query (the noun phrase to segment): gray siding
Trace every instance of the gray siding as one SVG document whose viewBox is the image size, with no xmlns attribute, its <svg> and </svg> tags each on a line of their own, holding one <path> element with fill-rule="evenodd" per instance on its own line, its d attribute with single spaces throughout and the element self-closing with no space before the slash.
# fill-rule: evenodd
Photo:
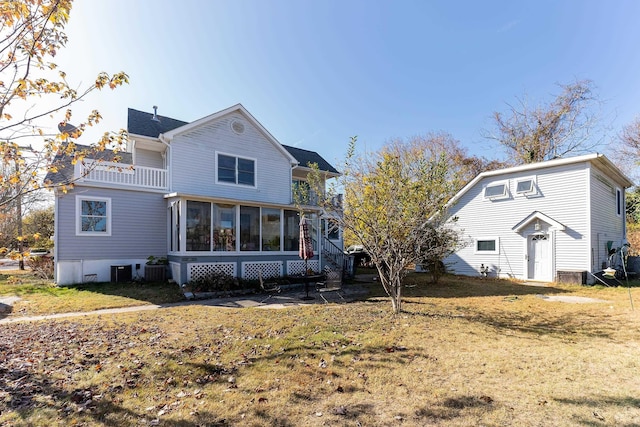
<svg viewBox="0 0 640 427">
<path fill-rule="evenodd" d="M 468 275 L 477 275 L 481 264 L 489 265 L 493 272 L 499 271 L 501 275 L 520 278 L 525 277 L 526 237 L 528 230 L 518 233 L 512 229 L 520 222 L 537 210 L 565 226 L 567 230 L 555 232 L 555 244 L 556 264 L 554 269 L 588 269 L 588 234 L 589 230 L 587 202 L 588 180 L 588 169 L 586 164 L 570 164 L 572 165 L 488 177 L 480 181 L 464 195 L 450 211 L 451 215 L 459 217 L 458 225 L 470 244 L 448 259 L 456 273 Z M 488 183 L 508 181 L 510 197 L 500 200 L 484 200 L 483 189 Z M 498 237 L 500 241 L 499 254 L 475 254 L 473 240 L 480 237 Z M 518 178 L 536 176 L 537 195 L 528 197 L 516 194 L 516 183 Z"/>
<path fill-rule="evenodd" d="M 240 113 L 232 113 L 213 122 L 176 137 L 171 143 L 172 169 L 171 191 L 175 192 L 212 197 L 218 197 L 268 203 L 289 204 L 291 200 L 291 167 L 288 158 L 274 146 L 259 130 L 254 127 Z M 216 151 L 254 159 L 256 171 L 256 188 L 215 183 L 216 173 Z M 234 120 L 240 120 L 245 126 L 244 134 L 237 135 L 229 125 Z"/>
<path fill-rule="evenodd" d="M 58 198 L 57 234 L 58 244 L 56 256 L 58 261 L 81 259 L 87 260 L 110 259 L 145 258 L 150 255 L 161 256 L 167 254 L 167 205 L 161 194 L 132 191 L 86 188 L 78 187 L 72 191 Z M 112 230 L 111 236 L 76 236 L 76 194 L 84 196 L 105 197 L 111 198 Z"/>
<path fill-rule="evenodd" d="M 135 155 L 135 165 L 138 166 L 157 168 L 164 168 L 164 161 L 162 155 L 162 153 L 155 151 L 140 149 L 136 148 Z"/>
</svg>

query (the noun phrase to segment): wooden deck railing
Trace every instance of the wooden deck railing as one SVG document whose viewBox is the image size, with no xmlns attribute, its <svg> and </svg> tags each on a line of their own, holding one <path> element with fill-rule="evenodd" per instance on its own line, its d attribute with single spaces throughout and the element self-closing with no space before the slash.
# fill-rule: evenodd
<svg viewBox="0 0 640 427">
<path fill-rule="evenodd" d="M 83 181 L 96 182 L 154 189 L 168 189 L 168 173 L 166 169 L 163 169 L 110 162 L 80 161 L 76 166 L 76 176 L 81 177 Z"/>
</svg>

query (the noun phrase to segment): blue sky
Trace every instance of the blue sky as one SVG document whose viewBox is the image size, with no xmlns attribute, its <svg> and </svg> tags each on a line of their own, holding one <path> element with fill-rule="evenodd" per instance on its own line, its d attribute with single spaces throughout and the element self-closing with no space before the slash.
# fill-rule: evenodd
<svg viewBox="0 0 640 427">
<path fill-rule="evenodd" d="M 533 103 L 549 102 L 559 92 L 558 85 L 581 79 L 593 79 L 602 104 L 603 125 L 609 127 L 609 139 L 640 114 L 640 1 L 569 0 L 563 1 L 371 1 L 215 0 L 77 0 L 66 30 L 70 42 L 55 60 L 76 84 L 89 83 L 99 71 L 125 71 L 131 76 L 128 87 L 94 96 L 73 111 L 77 114 L 97 107 L 106 119 L 99 130 L 125 128 L 127 107 L 148 111 L 157 104 L 160 114 L 190 122 L 240 102 L 282 143 L 316 151 L 338 165 L 351 135 L 358 135 L 360 144 L 374 150 L 390 139 L 443 131 L 450 133 L 473 153 L 493 158 L 502 156 L 496 145 L 481 136 L 484 129 L 491 129 L 491 113 L 508 109 L 505 105 L 525 96 Z"/>
</svg>

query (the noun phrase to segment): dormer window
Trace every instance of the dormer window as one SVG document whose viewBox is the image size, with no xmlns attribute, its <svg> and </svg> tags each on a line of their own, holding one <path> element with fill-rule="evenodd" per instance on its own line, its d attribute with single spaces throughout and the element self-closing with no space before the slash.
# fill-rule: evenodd
<svg viewBox="0 0 640 427">
<path fill-rule="evenodd" d="M 487 199 L 499 199 L 507 197 L 507 182 L 500 182 L 498 183 L 493 183 L 486 186 L 484 190 L 484 197 Z"/>
</svg>

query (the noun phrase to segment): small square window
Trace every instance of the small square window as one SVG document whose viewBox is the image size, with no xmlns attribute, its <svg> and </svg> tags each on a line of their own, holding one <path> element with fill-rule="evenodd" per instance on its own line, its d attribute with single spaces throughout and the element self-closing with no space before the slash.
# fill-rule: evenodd
<svg viewBox="0 0 640 427">
<path fill-rule="evenodd" d="M 106 198 L 76 197 L 76 234 L 81 235 L 98 235 L 107 236 L 111 235 L 111 200 Z"/>
</svg>

